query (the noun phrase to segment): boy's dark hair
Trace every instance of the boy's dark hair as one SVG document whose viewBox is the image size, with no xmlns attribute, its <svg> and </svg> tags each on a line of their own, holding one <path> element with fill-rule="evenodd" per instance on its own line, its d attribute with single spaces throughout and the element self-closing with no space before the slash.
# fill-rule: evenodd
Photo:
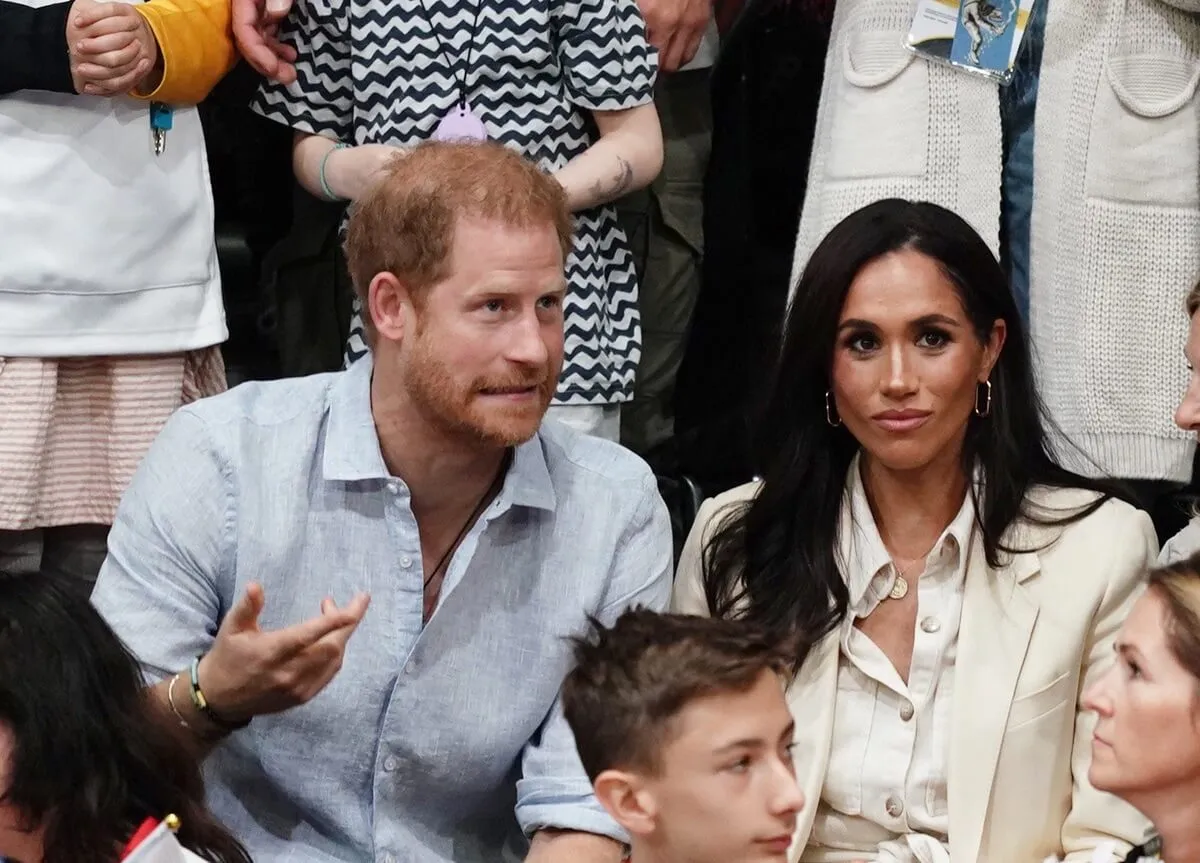
<svg viewBox="0 0 1200 863">
<path fill-rule="evenodd" d="M 563 708 L 585 770 L 592 781 L 606 769 L 620 768 L 653 774 L 659 769 L 659 757 L 671 734 L 671 724 L 685 706 L 701 696 L 749 690 L 765 671 L 786 674 L 796 654 L 759 628 L 744 621 L 661 613 L 637 609 L 626 612 L 608 629 L 593 618 L 591 635 L 575 640 L 576 667 L 565 678 L 562 693 Z"/>
</svg>

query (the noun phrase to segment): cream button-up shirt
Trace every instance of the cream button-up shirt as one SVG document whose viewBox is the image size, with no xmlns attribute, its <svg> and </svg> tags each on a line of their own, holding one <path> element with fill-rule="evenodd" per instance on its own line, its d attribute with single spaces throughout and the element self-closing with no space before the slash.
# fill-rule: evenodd
<svg viewBox="0 0 1200 863">
<path fill-rule="evenodd" d="M 947 785 L 955 658 L 968 554 L 976 513 L 970 493 L 927 557 L 923 571 L 918 564 L 905 578 L 918 597 L 917 625 L 909 677 L 906 684 L 882 650 L 854 624 L 886 601 L 898 575 L 876 527 L 856 463 L 852 468 L 847 506 L 851 509 L 852 534 L 842 539 L 839 563 L 846 574 L 850 600 L 849 612 L 841 627 L 836 705 L 830 762 L 803 863 L 830 863 L 866 859 L 889 863 L 949 863 Z"/>
</svg>

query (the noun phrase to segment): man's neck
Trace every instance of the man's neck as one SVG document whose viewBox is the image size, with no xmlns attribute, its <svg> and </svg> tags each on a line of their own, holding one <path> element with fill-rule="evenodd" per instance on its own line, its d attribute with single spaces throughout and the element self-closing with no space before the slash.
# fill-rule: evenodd
<svg viewBox="0 0 1200 863">
<path fill-rule="evenodd" d="M 505 448 L 470 442 L 462 438 L 448 436 L 427 422 L 405 398 L 390 394 L 384 395 L 372 384 L 372 412 L 384 462 L 390 473 L 404 481 L 412 498 L 412 508 L 417 517 L 438 520 L 457 517 L 461 509 L 474 509 L 479 500 L 494 483 L 506 456 Z"/>
</svg>

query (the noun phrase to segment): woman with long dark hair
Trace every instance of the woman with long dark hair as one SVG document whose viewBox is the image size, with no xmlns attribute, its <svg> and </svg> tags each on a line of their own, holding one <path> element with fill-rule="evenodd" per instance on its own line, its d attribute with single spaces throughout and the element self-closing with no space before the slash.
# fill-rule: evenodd
<svg viewBox="0 0 1200 863">
<path fill-rule="evenodd" d="M 249 855 L 205 810 L 201 772 L 185 736 L 175 734 L 173 725 L 156 715 L 155 702 L 147 696 L 137 662 L 68 578 L 39 573 L 11 576 L 0 572 L 0 857 L 16 863 L 114 863 L 122 858 L 135 836 L 171 815 L 179 830 L 171 840 L 181 846 L 176 854 L 154 859 L 220 863 L 250 863 Z"/>
<path fill-rule="evenodd" d="M 832 230 L 810 259 L 793 298 L 772 393 L 760 423 L 760 480 L 706 502 L 682 556 L 674 596 L 677 611 L 747 618 L 800 641 L 789 697 L 797 722 L 797 768 L 809 806 L 801 816 L 796 839 L 802 863 L 995 861 L 1037 861 L 1065 851 L 1068 860 L 1113 859 L 1142 837 L 1146 823 L 1131 809 L 1087 785 L 1089 725 L 1077 694 L 1109 657 L 1113 636 L 1135 598 L 1140 575 L 1158 550 L 1151 522 L 1106 485 L 1064 470 L 1049 449 L 1022 320 L 1001 268 L 979 236 L 959 216 L 932 204 L 885 199 L 854 213 Z"/>
</svg>

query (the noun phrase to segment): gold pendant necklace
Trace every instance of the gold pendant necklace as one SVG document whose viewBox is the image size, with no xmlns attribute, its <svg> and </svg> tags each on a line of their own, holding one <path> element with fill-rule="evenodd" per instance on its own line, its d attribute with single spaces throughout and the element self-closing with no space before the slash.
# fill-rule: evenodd
<svg viewBox="0 0 1200 863">
<path fill-rule="evenodd" d="M 893 585 L 889 594 L 889 598 L 895 600 L 903 599 L 907 594 L 909 590 L 909 585 L 904 573 L 896 563 L 892 560 L 892 566 L 895 572 L 895 577 Z"/>
</svg>

